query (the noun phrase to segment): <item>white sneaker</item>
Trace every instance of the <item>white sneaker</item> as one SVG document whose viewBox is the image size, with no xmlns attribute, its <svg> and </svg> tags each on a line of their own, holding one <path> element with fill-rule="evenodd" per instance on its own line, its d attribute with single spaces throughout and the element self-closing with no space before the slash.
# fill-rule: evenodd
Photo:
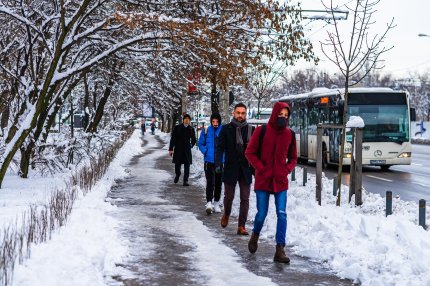
<svg viewBox="0 0 430 286">
<path fill-rule="evenodd" d="M 213 210 L 213 207 L 212 202 L 209 201 L 209 203 L 208 201 L 205 207 L 206 207 L 206 212 L 208 215 L 212 214 Z"/>
<path fill-rule="evenodd" d="M 216 213 L 221 213 L 220 203 L 216 201 L 215 201 L 213 205 L 214 211 Z"/>
</svg>

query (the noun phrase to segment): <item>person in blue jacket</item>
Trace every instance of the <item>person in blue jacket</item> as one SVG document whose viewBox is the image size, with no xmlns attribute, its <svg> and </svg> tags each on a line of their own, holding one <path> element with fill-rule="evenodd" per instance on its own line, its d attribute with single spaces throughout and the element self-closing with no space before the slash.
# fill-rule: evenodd
<svg viewBox="0 0 430 286">
<path fill-rule="evenodd" d="M 201 152 L 204 156 L 204 166 L 206 181 L 206 198 L 207 202 L 205 206 L 207 215 L 209 215 L 213 212 L 221 213 L 219 201 L 221 196 L 222 180 L 222 166 L 215 167 L 215 157 L 219 134 L 222 128 L 221 123 L 221 116 L 217 113 L 211 114 L 210 121 L 211 125 L 206 129 L 202 130 L 197 144 Z M 220 158 L 222 164 L 225 158 Z"/>
</svg>

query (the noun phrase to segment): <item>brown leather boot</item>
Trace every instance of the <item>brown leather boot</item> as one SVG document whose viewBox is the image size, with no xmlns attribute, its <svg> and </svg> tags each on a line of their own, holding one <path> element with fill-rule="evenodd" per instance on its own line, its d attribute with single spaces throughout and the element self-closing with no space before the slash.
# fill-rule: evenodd
<svg viewBox="0 0 430 286">
<path fill-rule="evenodd" d="M 258 243 L 259 235 L 256 234 L 252 232 L 251 237 L 248 243 L 248 249 L 250 253 L 254 253 L 256 252 L 258 247 Z"/>
<path fill-rule="evenodd" d="M 245 227 L 243 226 L 239 226 L 237 232 L 238 235 L 248 235 L 248 233 Z"/>
<path fill-rule="evenodd" d="M 221 219 L 221 225 L 224 229 L 228 224 L 229 218 L 230 217 L 224 214 Z"/>
<path fill-rule="evenodd" d="M 274 257 L 274 261 L 276 262 L 285 263 L 289 263 L 290 261 L 289 257 L 285 254 L 284 246 L 277 244 L 276 247 L 276 252 Z"/>
</svg>

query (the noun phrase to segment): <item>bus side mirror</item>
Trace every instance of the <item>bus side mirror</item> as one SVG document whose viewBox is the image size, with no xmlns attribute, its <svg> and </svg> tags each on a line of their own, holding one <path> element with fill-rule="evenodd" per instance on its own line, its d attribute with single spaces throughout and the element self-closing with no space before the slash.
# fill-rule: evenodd
<svg viewBox="0 0 430 286">
<path fill-rule="evenodd" d="M 343 123 L 343 119 L 344 107 L 344 100 L 339 100 L 338 103 L 337 107 L 338 109 L 338 121 L 341 123 Z"/>
<path fill-rule="evenodd" d="M 410 121 L 416 121 L 416 112 L 415 108 L 410 108 Z"/>
</svg>

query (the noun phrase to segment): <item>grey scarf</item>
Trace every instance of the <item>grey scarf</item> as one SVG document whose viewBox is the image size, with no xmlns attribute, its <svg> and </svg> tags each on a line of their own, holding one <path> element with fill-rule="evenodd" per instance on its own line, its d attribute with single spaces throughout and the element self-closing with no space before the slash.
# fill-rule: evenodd
<svg viewBox="0 0 430 286">
<path fill-rule="evenodd" d="M 247 121 L 245 120 L 242 122 L 237 121 L 234 117 L 231 121 L 231 122 L 236 129 L 236 149 L 239 154 L 244 154 L 244 144 L 241 131 L 242 127 L 247 126 Z"/>
</svg>

